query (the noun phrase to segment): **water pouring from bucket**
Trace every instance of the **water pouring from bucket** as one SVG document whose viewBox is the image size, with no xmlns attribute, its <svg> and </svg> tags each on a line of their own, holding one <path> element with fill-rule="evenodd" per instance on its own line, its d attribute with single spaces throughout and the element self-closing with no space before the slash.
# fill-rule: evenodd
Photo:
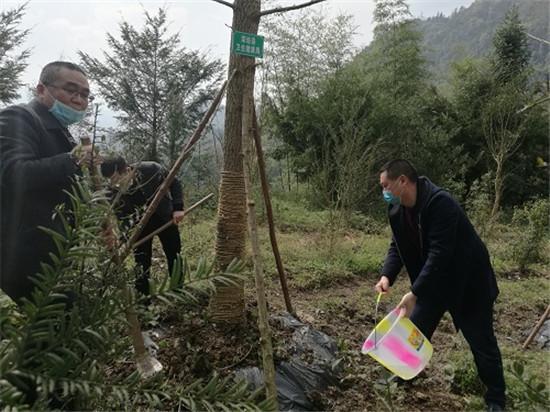
<svg viewBox="0 0 550 412">
<path fill-rule="evenodd" d="M 361 352 L 370 356 L 389 370 L 396 375 L 405 380 L 410 380 L 423 370 L 429 361 L 433 353 L 433 349 L 431 343 L 413 323 L 409 319 L 404 317 L 405 309 L 400 309 L 396 308 L 390 312 L 387 316 L 378 323 L 363 344 Z M 378 303 L 380 299 L 380 294 L 376 302 Z"/>
</svg>

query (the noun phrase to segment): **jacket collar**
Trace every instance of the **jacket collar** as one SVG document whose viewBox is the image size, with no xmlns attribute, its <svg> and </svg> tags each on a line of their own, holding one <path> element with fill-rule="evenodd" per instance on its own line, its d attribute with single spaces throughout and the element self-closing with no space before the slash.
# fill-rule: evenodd
<svg viewBox="0 0 550 412">
<path fill-rule="evenodd" d="M 417 198 L 415 206 L 413 208 L 414 213 L 421 214 L 423 210 L 429 202 L 434 195 L 442 189 L 431 182 L 428 178 L 424 176 L 419 176 L 417 183 Z M 398 214 L 401 210 L 405 207 L 401 205 L 390 205 L 388 212 L 390 217 Z"/>
<path fill-rule="evenodd" d="M 44 126 L 47 130 L 58 129 L 67 130 L 67 128 L 61 125 L 61 124 L 49 110 L 45 105 L 40 102 L 35 98 L 29 102 L 28 105 L 40 118 Z"/>
<path fill-rule="evenodd" d="M 417 201 L 415 207 L 415 211 L 420 214 L 436 193 L 444 190 L 432 183 L 428 178 L 424 176 L 419 176 L 417 183 Z"/>
</svg>

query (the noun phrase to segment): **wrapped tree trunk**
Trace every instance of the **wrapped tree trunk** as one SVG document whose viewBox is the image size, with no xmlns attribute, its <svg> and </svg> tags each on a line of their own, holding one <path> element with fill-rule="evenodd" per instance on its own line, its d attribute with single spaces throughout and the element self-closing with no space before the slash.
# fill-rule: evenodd
<svg viewBox="0 0 550 412">
<path fill-rule="evenodd" d="M 222 270 L 235 258 L 242 259 L 244 255 L 246 232 L 245 190 L 243 172 L 242 149 L 242 132 L 243 90 L 244 84 L 254 84 L 254 70 L 246 70 L 246 67 L 254 64 L 254 59 L 231 53 L 229 63 L 229 72 L 237 70 L 234 80 L 228 87 L 227 94 L 224 130 L 225 130 L 223 151 L 224 155 L 224 161 L 219 194 L 218 216 L 216 246 L 216 260 L 218 268 Z M 212 298 L 210 308 L 212 320 L 230 323 L 238 323 L 243 319 L 244 309 L 244 287 L 242 283 L 234 286 L 219 286 Z M 236 0 L 233 6 L 233 31 L 238 31 L 257 34 L 260 18 L 260 0 Z"/>
</svg>

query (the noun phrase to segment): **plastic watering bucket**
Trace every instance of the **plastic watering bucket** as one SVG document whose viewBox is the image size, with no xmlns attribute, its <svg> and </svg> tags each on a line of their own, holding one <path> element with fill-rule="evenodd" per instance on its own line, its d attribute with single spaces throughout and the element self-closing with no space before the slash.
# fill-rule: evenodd
<svg viewBox="0 0 550 412">
<path fill-rule="evenodd" d="M 411 379 L 421 372 L 427 364 L 432 356 L 433 350 L 431 343 L 409 319 L 404 317 L 405 309 L 395 309 L 377 324 L 373 331 L 364 342 L 361 352 L 369 355 L 393 373 L 403 379 L 407 380 Z"/>
</svg>

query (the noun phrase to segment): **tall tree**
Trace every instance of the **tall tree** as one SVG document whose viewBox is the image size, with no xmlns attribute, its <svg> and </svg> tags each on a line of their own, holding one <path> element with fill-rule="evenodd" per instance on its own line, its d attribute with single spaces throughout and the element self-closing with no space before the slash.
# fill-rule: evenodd
<svg viewBox="0 0 550 412">
<path fill-rule="evenodd" d="M 407 4 L 404 0 L 376 0 L 376 5 L 374 13 L 374 40 L 364 55 L 366 67 L 373 81 L 373 85 L 378 85 L 378 89 L 393 99 L 408 99 L 418 94 L 426 85 L 427 78 L 426 63 L 421 46 L 422 36 L 418 29 Z"/>
<path fill-rule="evenodd" d="M 235 73 L 227 91 L 224 133 L 224 161 L 220 187 L 216 248 L 216 261 L 220 268 L 225 268 L 234 258 L 242 258 L 244 253 L 246 226 L 246 212 L 242 152 L 243 143 L 242 138 L 243 128 L 251 125 L 243 125 L 243 91 L 248 84 L 247 89 L 253 90 L 253 86 L 255 75 L 255 64 L 253 58 L 242 56 L 231 52 L 229 62 L 229 76 Z M 236 0 L 232 2 L 224 0 L 212 0 L 233 9 L 232 30 L 249 33 L 257 34 L 261 17 L 275 13 L 280 13 L 318 3 L 325 0 L 313 0 L 296 6 L 280 7 L 261 11 L 261 0 Z M 233 287 L 219 287 L 211 300 L 211 312 L 213 319 L 229 322 L 238 322 L 242 319 L 244 312 L 244 285 L 240 285 Z"/>
<path fill-rule="evenodd" d="M 519 19 L 517 8 L 513 7 L 506 15 L 502 23 L 496 32 L 493 40 L 494 50 L 492 60 L 494 83 L 494 87 L 482 112 L 483 130 L 488 150 L 495 165 L 494 172 L 494 200 L 491 212 L 491 220 L 495 219 L 501 205 L 505 182 L 507 161 L 519 148 L 525 136 L 525 124 L 526 116 L 519 111 L 530 100 L 528 83 L 530 52 L 527 43 L 527 35 L 524 28 Z"/>
<path fill-rule="evenodd" d="M 325 78 L 343 68 L 349 63 L 357 51 L 352 44 L 356 29 L 351 15 L 340 14 L 332 18 L 321 10 L 302 10 L 289 16 L 280 14 L 265 20 L 262 25 L 266 35 L 266 54 L 262 67 L 262 104 L 267 97 L 271 110 L 281 110 L 286 103 L 289 94 L 298 92 L 305 96 L 313 96 L 317 94 L 319 83 Z"/>
<path fill-rule="evenodd" d="M 417 26 L 417 22 L 413 20 L 407 3 L 403 0 L 377 0 L 374 15 L 375 28 L 373 41 L 369 47 L 355 59 L 354 63 L 363 68 L 365 86 L 372 96 L 373 106 L 370 111 L 369 122 L 371 130 L 370 139 L 380 145 L 377 151 L 380 163 L 389 158 L 402 157 L 411 159 L 420 170 L 429 170 L 431 177 L 439 183 L 446 182 L 452 179 L 450 171 L 457 162 L 457 149 L 450 146 L 450 138 L 453 132 L 453 126 L 446 120 L 447 102 L 430 83 L 422 48 L 422 37 Z M 433 152 L 441 153 L 435 158 Z"/>
<path fill-rule="evenodd" d="M 21 30 L 19 26 L 24 15 L 26 3 L 16 8 L 0 12 L 0 102 L 7 104 L 19 97 L 18 90 L 22 85 L 19 77 L 27 66 L 27 59 L 30 54 L 30 50 L 26 49 L 18 52 L 18 50 L 25 40 L 30 30 Z"/>
<path fill-rule="evenodd" d="M 79 55 L 84 68 L 98 85 L 100 93 L 105 99 L 110 108 L 122 114 L 118 118 L 123 128 L 118 137 L 122 141 L 129 156 L 138 159 L 161 161 L 173 161 L 177 154 L 184 138 L 198 123 L 208 104 L 213 98 L 221 77 L 222 63 L 218 60 L 211 60 L 197 51 L 190 51 L 181 46 L 178 34 L 169 35 L 166 10 L 160 8 L 155 16 L 145 12 L 145 24 L 141 32 L 125 21 L 119 24 L 119 40 L 111 34 L 107 34 L 107 40 L 110 50 L 105 52 L 103 61 L 80 51 Z"/>
<path fill-rule="evenodd" d="M 525 81 L 525 73 L 529 66 L 531 52 L 528 46 L 528 37 L 524 26 L 520 20 L 517 6 L 513 6 L 507 13 L 502 23 L 497 29 L 493 38 L 494 52 L 493 61 L 494 69 L 497 80 L 501 83 L 506 83 L 510 81 L 518 81 L 520 77 Z"/>
</svg>

